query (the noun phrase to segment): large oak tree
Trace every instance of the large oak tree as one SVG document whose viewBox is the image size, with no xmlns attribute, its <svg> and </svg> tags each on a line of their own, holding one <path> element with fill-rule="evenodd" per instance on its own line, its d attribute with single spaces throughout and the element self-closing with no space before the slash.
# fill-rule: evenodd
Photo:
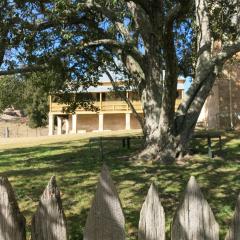
<svg viewBox="0 0 240 240">
<path fill-rule="evenodd" d="M 240 49 L 240 35 L 239 0 L 224 1 L 202 0 L 121 0 L 117 1 L 109 0 L 93 0 L 79 1 L 75 0 L 37 1 L 1 1 L 1 8 L 6 10 L 1 12 L 0 38 L 1 44 L 0 54 L 1 74 L 5 74 L 38 70 L 58 67 L 68 81 L 69 91 L 77 90 L 80 85 L 88 86 L 97 84 L 98 79 L 105 71 L 112 82 L 111 72 L 122 72 L 128 77 L 126 81 L 126 89 L 130 86 L 137 90 L 142 103 L 144 117 L 139 116 L 133 109 L 141 124 L 145 138 L 145 147 L 137 157 L 171 163 L 184 152 L 194 130 L 199 115 L 205 101 L 211 90 L 213 85 L 225 62 L 236 54 Z M 193 79 L 191 86 L 179 108 L 175 112 L 175 103 L 177 96 L 177 79 L 180 74 L 191 75 Z M 215 40 L 222 41 L 222 47 L 216 51 L 212 50 Z M 14 49 L 11 54 L 19 53 L 13 57 L 8 58 L 9 49 Z M 117 86 L 113 83 L 117 91 Z"/>
</svg>

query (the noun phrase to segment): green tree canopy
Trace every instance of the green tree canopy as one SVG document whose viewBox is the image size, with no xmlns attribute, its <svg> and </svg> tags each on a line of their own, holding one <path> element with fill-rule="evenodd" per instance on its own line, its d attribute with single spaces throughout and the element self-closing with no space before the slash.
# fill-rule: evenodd
<svg viewBox="0 0 240 240">
<path fill-rule="evenodd" d="M 34 128 L 38 127 L 42 127 L 47 125 L 48 114 L 49 110 L 48 101 L 50 93 L 55 93 L 61 90 L 64 86 L 64 81 L 58 74 L 54 72 L 49 71 L 47 72 L 41 72 L 31 73 L 20 76 L 8 76 L 1 78 L 0 85 L 0 110 L 3 111 L 9 107 L 13 107 L 22 111 L 28 118 L 28 122 L 29 126 Z"/>
<path fill-rule="evenodd" d="M 183 153 L 192 134 L 202 107 L 215 81 L 225 62 L 240 50 L 239 0 L 222 1 L 204 0 L 126 0 L 112 1 L 93 0 L 79 1 L 59 0 L 29 1 L 5 0 L 1 2 L 0 27 L 1 55 L 0 62 L 2 70 L 0 74 L 21 73 L 46 69 L 53 69 L 61 75 L 68 82 L 66 92 L 77 92 L 80 85 L 86 88 L 91 85 L 96 85 L 99 78 L 105 72 L 113 82 L 110 71 L 123 74 L 126 80 L 126 86 L 134 86 L 138 91 L 143 107 L 144 117 L 140 116 L 132 109 L 142 126 L 146 142 L 145 148 L 139 156 L 142 158 L 159 160 L 165 162 L 170 162 Z M 189 75 L 193 76 L 193 82 L 184 100 L 175 112 L 177 81 L 179 74 Z M 214 40 L 220 40 L 223 46 L 217 52 L 213 52 Z"/>
</svg>

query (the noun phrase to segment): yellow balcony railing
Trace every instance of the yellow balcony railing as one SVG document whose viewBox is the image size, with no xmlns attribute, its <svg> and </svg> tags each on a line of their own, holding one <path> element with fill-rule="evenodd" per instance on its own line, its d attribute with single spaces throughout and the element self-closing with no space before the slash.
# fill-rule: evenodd
<svg viewBox="0 0 240 240">
<path fill-rule="evenodd" d="M 102 102 L 95 102 L 94 105 L 95 106 L 99 109 L 100 112 L 124 112 L 131 111 L 127 103 L 123 101 L 104 101 Z M 67 105 L 54 102 L 50 102 L 50 112 L 55 112 L 59 113 L 63 112 L 63 109 L 67 107 Z M 133 102 L 133 105 L 137 112 L 142 112 L 141 102 Z M 75 111 L 81 113 L 85 112 L 89 112 L 84 109 L 80 108 Z"/>
<path fill-rule="evenodd" d="M 94 105 L 98 108 L 100 112 L 105 112 L 114 113 L 114 112 L 118 113 L 131 111 L 130 107 L 128 105 L 125 101 L 103 101 L 101 102 L 95 102 Z M 51 102 L 50 100 L 50 112 L 57 113 L 63 113 L 63 109 L 67 107 L 67 105 L 54 102 Z M 137 112 L 141 113 L 142 112 L 142 106 L 140 101 L 134 101 L 132 103 Z M 81 108 L 76 110 L 77 113 L 90 113 L 90 111 L 85 111 L 87 110 Z M 181 102 L 181 99 L 177 99 L 176 101 L 176 105 L 175 107 L 177 108 Z"/>
</svg>

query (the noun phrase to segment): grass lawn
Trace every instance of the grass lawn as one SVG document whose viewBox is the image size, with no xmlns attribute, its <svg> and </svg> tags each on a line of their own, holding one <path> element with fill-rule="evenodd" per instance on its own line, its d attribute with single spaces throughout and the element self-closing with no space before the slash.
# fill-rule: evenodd
<svg viewBox="0 0 240 240">
<path fill-rule="evenodd" d="M 127 240 L 137 239 L 137 228 L 140 209 L 151 182 L 155 182 L 158 187 L 161 200 L 166 213 L 167 235 L 169 240 L 170 224 L 189 177 L 194 175 L 211 207 L 220 226 L 221 239 L 223 239 L 233 212 L 237 197 L 240 192 L 240 132 L 226 134 L 223 153 L 213 159 L 207 158 L 207 150 L 203 141 L 193 143 L 194 147 L 198 149 L 198 155 L 194 155 L 186 164 L 168 166 L 148 163 L 130 161 L 129 157 L 141 146 L 140 140 L 134 140 L 130 150 L 122 149 L 121 142 L 109 141 L 104 142 L 104 160 L 110 168 L 111 174 L 118 190 L 126 218 Z M 71 240 L 78 240 L 82 239 L 83 230 L 90 205 L 96 188 L 96 184 L 102 164 L 99 154 L 99 143 L 93 143 L 89 149 L 89 140 L 90 134 L 84 137 L 78 136 L 69 136 L 29 139 L 10 140 L 0 143 L 0 171 L 8 176 L 16 193 L 20 208 L 27 220 L 28 229 L 31 222 L 31 216 L 35 210 L 40 196 L 51 176 L 55 175 L 62 194 L 63 204 L 67 218 L 69 235 Z"/>
</svg>

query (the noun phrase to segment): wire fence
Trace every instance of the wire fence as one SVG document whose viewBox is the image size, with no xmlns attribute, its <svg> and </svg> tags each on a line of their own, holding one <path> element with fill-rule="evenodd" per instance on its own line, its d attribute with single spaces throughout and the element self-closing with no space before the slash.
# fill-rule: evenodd
<svg viewBox="0 0 240 240">
<path fill-rule="evenodd" d="M 0 125 L 0 137 L 3 138 L 13 138 L 28 137 L 32 137 L 47 136 L 48 134 L 48 128 L 44 127 L 45 128 L 31 128 L 27 125 L 25 124 L 17 123 L 1 122 Z"/>
<path fill-rule="evenodd" d="M 234 128 L 232 129 L 239 128 L 240 126 L 240 112 L 231 112 L 233 113 L 227 112 L 221 112 L 217 114 L 216 113 L 216 117 L 218 124 L 219 122 L 219 128 Z"/>
</svg>

